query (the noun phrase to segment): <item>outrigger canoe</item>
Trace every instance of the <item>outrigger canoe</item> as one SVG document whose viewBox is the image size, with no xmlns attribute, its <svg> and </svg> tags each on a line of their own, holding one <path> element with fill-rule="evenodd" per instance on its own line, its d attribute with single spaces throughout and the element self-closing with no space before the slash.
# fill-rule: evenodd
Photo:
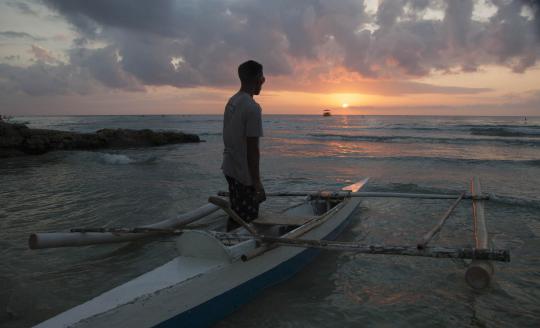
<svg viewBox="0 0 540 328">
<path fill-rule="evenodd" d="M 206 327 L 215 323 L 240 307 L 266 288 L 290 278 L 316 257 L 320 249 L 289 246 L 271 242 L 273 238 L 277 240 L 292 240 L 296 238 L 311 240 L 334 240 L 346 225 L 351 215 L 360 202 L 360 198 L 346 195 L 356 192 L 368 182 L 364 179 L 353 185 L 344 188 L 339 197 L 308 197 L 300 203 L 272 216 L 262 216 L 253 223 L 259 234 L 268 237 L 264 242 L 256 238 L 250 238 L 250 232 L 242 226 L 232 233 L 204 230 L 182 230 L 177 238 L 178 256 L 167 263 L 35 326 L 40 328 L 77 327 Z"/>
<path fill-rule="evenodd" d="M 481 192 L 479 177 L 472 177 L 470 193 L 450 194 L 425 194 L 359 191 L 367 182 L 367 178 L 338 192 L 274 192 L 266 195 L 279 197 L 292 196 L 305 196 L 305 200 L 274 215 L 263 215 L 248 225 L 233 211 L 225 199 L 211 196 L 208 204 L 175 218 L 137 228 L 77 228 L 67 232 L 32 233 L 28 242 L 31 249 L 77 246 L 129 241 L 162 235 L 177 235 L 178 256 L 169 262 L 124 284 L 102 294 L 87 302 L 62 313 L 36 326 L 45 327 L 206 327 L 220 320 L 257 295 L 261 290 L 291 277 L 315 257 L 320 249 L 355 252 L 357 253 L 467 259 L 471 260 L 465 274 L 466 281 L 472 288 L 483 289 L 489 286 L 495 273 L 493 261 L 510 262 L 510 250 L 491 248 L 484 212 L 484 202 L 490 198 Z M 422 236 L 415 245 L 364 245 L 354 242 L 333 241 L 344 227 L 362 197 L 396 197 L 434 199 L 456 199 L 435 226 Z M 461 201 L 472 200 L 475 247 L 454 247 L 428 246 Z M 221 209 L 242 226 L 232 232 L 223 232 L 227 217 L 217 210 Z M 195 231 L 193 224 L 206 227 Z"/>
</svg>

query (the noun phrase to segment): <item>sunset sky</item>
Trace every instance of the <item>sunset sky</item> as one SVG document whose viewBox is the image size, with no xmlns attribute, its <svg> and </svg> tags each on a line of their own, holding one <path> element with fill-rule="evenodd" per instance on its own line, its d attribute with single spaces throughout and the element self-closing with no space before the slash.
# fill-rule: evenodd
<svg viewBox="0 0 540 328">
<path fill-rule="evenodd" d="M 226 101 L 238 88 L 237 65 L 249 58 L 263 63 L 267 81 L 260 96 L 256 98 L 266 114 L 320 114 L 329 107 L 336 114 L 409 115 L 540 115 L 540 6 L 537 0 L 447 0 L 358 0 L 230 1 L 210 0 L 0 0 L 0 114 L 17 115 L 174 114 L 221 114 Z"/>
</svg>

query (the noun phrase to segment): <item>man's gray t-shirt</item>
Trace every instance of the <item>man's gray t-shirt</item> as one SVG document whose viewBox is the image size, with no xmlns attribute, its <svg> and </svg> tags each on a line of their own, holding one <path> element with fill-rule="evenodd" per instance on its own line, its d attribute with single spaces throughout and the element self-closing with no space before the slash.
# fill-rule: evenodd
<svg viewBox="0 0 540 328">
<path fill-rule="evenodd" d="M 230 98 L 225 108 L 223 126 L 223 134 L 224 148 L 222 168 L 224 174 L 233 178 L 245 185 L 252 185 L 253 183 L 249 171 L 247 157 L 247 137 L 263 137 L 262 120 L 262 110 L 258 103 L 247 93 L 240 91 Z"/>
</svg>

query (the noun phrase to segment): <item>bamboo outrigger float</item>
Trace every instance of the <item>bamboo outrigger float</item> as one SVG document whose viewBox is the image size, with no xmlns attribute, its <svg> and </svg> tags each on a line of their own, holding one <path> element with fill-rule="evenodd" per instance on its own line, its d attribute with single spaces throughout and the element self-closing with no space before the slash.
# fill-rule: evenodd
<svg viewBox="0 0 540 328">
<path fill-rule="evenodd" d="M 354 252 L 364 254 L 377 254 L 469 259 L 473 260 L 464 277 L 472 288 L 485 288 L 492 281 L 493 261 L 509 262 L 509 251 L 488 248 L 488 237 L 483 210 L 483 202 L 489 198 L 481 193 L 479 180 L 474 178 L 471 194 L 462 193 L 458 195 L 359 192 L 369 179 L 365 179 L 338 192 L 303 192 L 269 193 L 268 196 L 306 196 L 304 201 L 273 216 L 262 216 L 251 224 L 244 222 L 230 207 L 225 198 L 209 197 L 209 204 L 174 219 L 136 228 L 78 228 L 66 233 L 37 233 L 30 236 L 29 244 L 32 249 L 62 247 L 129 241 L 142 238 L 177 235 L 178 256 L 170 262 L 38 325 L 37 327 L 97 327 L 126 326 L 135 327 L 174 326 L 205 327 L 214 323 L 254 296 L 257 292 L 294 274 L 313 258 L 320 249 Z M 346 224 L 363 197 L 406 197 L 456 200 L 435 227 L 425 234 L 415 246 L 363 245 L 358 243 L 333 241 Z M 473 203 L 475 248 L 427 246 L 438 232 L 462 199 L 471 199 Z M 223 232 L 227 218 L 223 211 L 241 226 L 233 232 Z M 193 229 L 202 222 L 206 222 L 206 230 Z"/>
<path fill-rule="evenodd" d="M 492 275 L 494 274 L 494 268 L 491 262 L 478 259 L 474 259 L 466 272 L 466 279 L 469 285 L 478 289 L 487 287 L 490 283 L 492 279 Z M 478 249 L 488 249 L 489 245 L 489 237 L 486 222 L 484 215 L 484 200 L 473 198 L 472 207 L 473 205 L 473 220 L 475 247 Z M 474 177 L 471 182 L 471 191 L 474 196 L 481 195 L 481 189 L 480 182 L 478 177 Z"/>
</svg>

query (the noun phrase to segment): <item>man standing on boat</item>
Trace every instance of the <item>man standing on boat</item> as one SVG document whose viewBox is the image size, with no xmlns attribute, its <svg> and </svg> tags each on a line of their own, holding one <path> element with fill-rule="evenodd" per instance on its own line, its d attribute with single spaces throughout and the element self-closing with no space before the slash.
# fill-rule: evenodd
<svg viewBox="0 0 540 328">
<path fill-rule="evenodd" d="M 253 99 L 253 95 L 259 95 L 265 79 L 262 65 L 250 59 L 238 66 L 238 73 L 241 83 L 241 89 L 229 99 L 224 111 L 223 132 L 224 149 L 222 169 L 229 186 L 229 195 L 231 207 L 244 221 L 249 222 L 258 218 L 259 204 L 266 199 L 264 188 L 261 181 L 259 169 L 260 156 L 259 145 L 259 138 L 263 136 L 262 119 L 262 110 L 259 104 Z M 239 226 L 233 220 L 229 219 L 227 230 L 231 230 Z"/>
</svg>

